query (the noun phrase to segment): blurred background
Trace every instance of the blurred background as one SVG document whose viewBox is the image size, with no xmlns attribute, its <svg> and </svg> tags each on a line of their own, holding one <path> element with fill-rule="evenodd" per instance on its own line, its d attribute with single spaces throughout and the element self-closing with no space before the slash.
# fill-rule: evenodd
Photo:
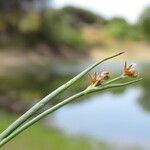
<svg viewBox="0 0 150 150">
<path fill-rule="evenodd" d="M 45 150 L 49 149 L 56 150 L 150 150 L 150 69 L 150 0 L 128 0 L 124 1 L 114 0 L 91 0 L 93 1 L 80 0 L 0 0 L 0 98 L 0 131 L 2 131 L 19 116 L 27 110 L 38 101 L 56 88 L 64 83 L 97 60 L 101 59 L 121 51 L 126 51 L 124 55 L 103 64 L 95 70 L 98 71 L 110 71 L 112 77 L 121 74 L 125 59 L 130 63 L 136 63 L 141 77 L 144 79 L 138 84 L 124 88 L 111 90 L 96 94 L 77 100 L 54 113 L 24 132 L 1 149 L 4 150 Z M 57 97 L 50 102 L 48 107 L 52 106 L 67 97 L 85 88 L 89 83 L 88 78 L 86 77 L 77 83 L 63 94 Z"/>
</svg>

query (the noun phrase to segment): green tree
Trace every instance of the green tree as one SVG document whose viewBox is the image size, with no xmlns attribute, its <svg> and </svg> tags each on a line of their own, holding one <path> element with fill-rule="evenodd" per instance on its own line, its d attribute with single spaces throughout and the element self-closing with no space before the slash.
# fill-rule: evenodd
<svg viewBox="0 0 150 150">
<path fill-rule="evenodd" d="M 146 8 L 145 8 L 143 12 L 141 14 L 139 18 L 139 23 L 142 30 L 147 40 L 150 40 L 150 6 Z"/>
<path fill-rule="evenodd" d="M 128 35 L 128 32 L 129 26 L 125 19 L 117 17 L 115 17 L 111 20 L 110 21 L 106 27 L 106 33 L 111 37 L 113 37 L 117 39 L 122 40 L 126 39 Z"/>
<path fill-rule="evenodd" d="M 57 51 L 58 51 L 59 47 L 64 45 L 67 46 L 77 48 L 81 48 L 84 46 L 85 42 L 83 37 L 79 29 L 71 25 L 70 22 L 66 16 L 59 10 L 49 9 L 51 10 L 46 11 L 43 17 L 43 23 L 42 27 L 43 29 L 42 33 L 45 40 Z"/>
<path fill-rule="evenodd" d="M 71 6 L 67 6 L 63 8 L 62 7 L 62 12 L 68 16 L 69 16 L 71 20 L 73 23 L 74 24 L 78 24 L 76 25 L 83 23 L 89 24 L 93 24 L 98 23 L 104 25 L 102 24 L 106 24 L 107 20 L 106 22 L 106 19 L 105 19 L 99 15 L 96 14 L 88 10 L 76 7 Z"/>
</svg>

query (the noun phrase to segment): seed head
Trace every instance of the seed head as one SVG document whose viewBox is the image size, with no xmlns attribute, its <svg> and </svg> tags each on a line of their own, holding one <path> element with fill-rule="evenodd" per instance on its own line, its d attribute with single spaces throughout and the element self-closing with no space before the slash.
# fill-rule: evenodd
<svg viewBox="0 0 150 150">
<path fill-rule="evenodd" d="M 127 76 L 132 77 L 136 77 L 140 74 L 138 72 L 133 65 L 134 64 L 128 65 L 126 61 L 125 60 L 124 69 L 124 75 Z"/>
<path fill-rule="evenodd" d="M 102 82 L 109 79 L 110 77 L 110 76 L 109 72 L 104 71 L 100 73 L 98 72 L 94 72 L 94 74 L 90 75 L 89 73 L 89 76 L 90 80 L 94 86 L 98 86 L 102 84 Z"/>
</svg>

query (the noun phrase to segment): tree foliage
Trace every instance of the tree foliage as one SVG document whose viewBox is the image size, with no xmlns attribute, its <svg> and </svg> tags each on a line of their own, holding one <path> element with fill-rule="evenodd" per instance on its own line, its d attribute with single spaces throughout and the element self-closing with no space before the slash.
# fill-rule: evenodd
<svg viewBox="0 0 150 150">
<path fill-rule="evenodd" d="M 59 10 L 52 10 L 52 9 L 48 11 L 44 14 L 43 21 L 43 27 L 42 25 L 44 37 L 54 46 L 56 47 L 56 45 L 64 45 L 73 47 L 78 48 L 82 47 L 83 46 L 85 42 L 84 39 L 81 34 L 80 30 L 76 28 L 71 24 L 70 25 L 70 20 Z"/>
<path fill-rule="evenodd" d="M 77 24 L 80 23 L 92 24 L 96 23 L 105 24 L 107 22 L 106 19 L 105 19 L 101 16 L 94 13 L 88 10 L 76 7 L 71 6 L 67 6 L 63 8 L 62 11 L 63 13 L 67 14 L 70 18 L 75 19 L 71 21 L 74 21 L 72 22 Z"/>
<path fill-rule="evenodd" d="M 139 20 L 140 25 L 143 32 L 145 36 L 149 41 L 150 39 L 150 6 L 148 7 L 142 12 L 140 17 Z"/>
</svg>

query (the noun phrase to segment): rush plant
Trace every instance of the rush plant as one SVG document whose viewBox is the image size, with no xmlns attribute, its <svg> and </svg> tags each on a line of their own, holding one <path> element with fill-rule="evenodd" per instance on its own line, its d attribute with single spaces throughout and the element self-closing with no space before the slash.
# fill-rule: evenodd
<svg viewBox="0 0 150 150">
<path fill-rule="evenodd" d="M 124 53 L 125 52 L 122 52 L 115 55 L 106 58 L 97 62 L 91 66 L 80 73 L 69 81 L 58 88 L 44 98 L 36 104 L 31 108 L 15 121 L 6 129 L 0 134 L 0 147 L 1 147 L 7 143 L 16 136 L 28 128 L 41 119 L 55 111 L 69 103 L 74 100 L 80 97 L 96 92 L 98 92 L 112 88 L 122 87 L 139 81 L 142 79 L 138 77 L 138 73 L 134 67 L 132 66 L 134 65 L 128 65 L 125 61 L 125 63 L 122 74 L 116 78 L 110 79 L 110 73 L 107 71 L 100 72 L 96 72 L 91 75 L 89 73 L 89 80 L 91 81 L 91 85 L 90 85 L 82 91 L 64 100 L 59 103 L 35 116 L 36 112 L 38 111 L 47 104 L 51 100 L 59 94 L 66 90 L 68 88 L 89 72 L 94 68 L 100 64 L 108 60 L 118 56 Z M 124 78 L 129 78 L 132 80 L 125 82 Z M 132 79 L 136 77 L 138 79 Z M 117 82 L 120 81 L 119 83 Z"/>
</svg>

